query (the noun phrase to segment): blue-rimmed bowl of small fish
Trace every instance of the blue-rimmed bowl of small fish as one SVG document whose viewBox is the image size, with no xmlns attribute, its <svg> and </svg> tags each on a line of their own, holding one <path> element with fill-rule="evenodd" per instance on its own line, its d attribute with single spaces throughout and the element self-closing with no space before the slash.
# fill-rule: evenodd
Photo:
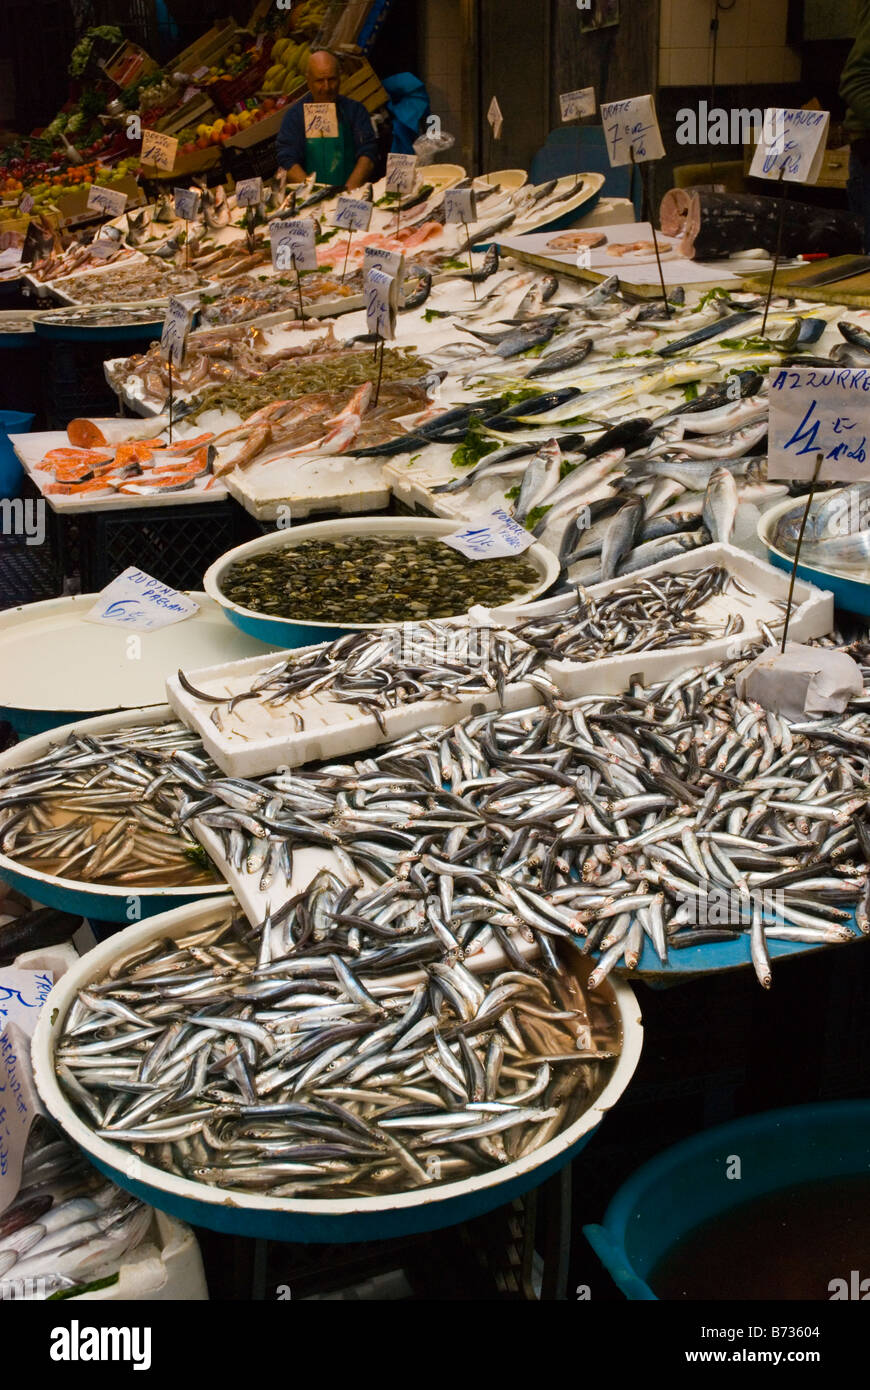
<svg viewBox="0 0 870 1390">
<path fill-rule="evenodd" d="M 325 927 L 322 912 L 342 910 L 331 878 L 324 889 L 317 882 L 279 917 L 254 929 L 228 905 L 198 904 L 136 925 L 94 949 L 56 985 L 33 1040 L 34 1075 L 50 1114 L 103 1172 L 157 1208 L 224 1232 L 295 1241 L 356 1241 L 436 1229 L 479 1215 L 537 1186 L 576 1155 L 626 1088 L 641 1056 L 642 1030 L 633 991 L 618 980 L 590 993 L 583 959 L 574 951 L 543 969 L 532 961 L 504 959 L 474 974 L 472 952 L 456 960 L 417 923 L 420 903 L 406 899 L 387 930 L 371 894 L 356 928 L 338 920 Z M 309 913 L 316 935 L 306 940 L 304 921 Z"/>
<path fill-rule="evenodd" d="M 832 592 L 837 606 L 851 612 L 870 617 L 870 482 L 857 482 L 847 487 L 820 493 L 814 498 L 801 544 L 798 576 Z M 766 546 L 771 563 L 791 572 L 806 505 L 805 497 L 777 503 L 762 516 L 758 524 L 758 537 Z"/>
<path fill-rule="evenodd" d="M 538 542 L 518 556 L 470 561 L 441 539 L 459 529 L 455 521 L 407 517 L 371 517 L 312 524 L 270 534 L 229 551 L 209 568 L 202 583 L 207 594 L 222 606 L 229 620 L 252 636 L 275 645 L 291 647 L 332 640 L 347 633 L 404 622 L 464 616 L 473 605 L 499 606 L 503 602 L 524 603 L 543 595 L 559 577 L 559 561 Z"/>
<path fill-rule="evenodd" d="M 198 738 L 176 721 L 166 705 L 87 719 L 25 740 L 0 756 L 0 877 L 40 904 L 104 921 L 127 923 L 194 899 L 227 893 L 227 886 L 185 824 L 184 809 L 188 791 L 219 771 L 209 761 Z"/>
</svg>

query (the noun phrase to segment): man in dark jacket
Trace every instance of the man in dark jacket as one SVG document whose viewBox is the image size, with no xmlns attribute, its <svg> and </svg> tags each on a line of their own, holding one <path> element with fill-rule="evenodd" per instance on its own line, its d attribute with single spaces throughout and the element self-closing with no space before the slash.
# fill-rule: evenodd
<svg viewBox="0 0 870 1390">
<path fill-rule="evenodd" d="M 841 75 L 840 94 L 847 105 L 845 125 L 851 144 L 848 191 L 851 209 L 864 220 L 864 253 L 870 253 L 870 0 L 860 0 L 857 35 Z"/>
<path fill-rule="evenodd" d="M 287 170 L 290 182 L 302 182 L 313 173 L 317 182 L 340 186 L 350 190 L 360 187 L 371 178 L 377 157 L 377 141 L 368 112 L 362 104 L 339 94 L 340 66 L 335 56 L 325 51 L 318 51 L 311 54 L 307 72 L 309 92 L 303 100 L 290 107 L 282 122 L 277 138 L 279 168 Z M 334 105 L 337 122 L 337 135 L 306 133 L 305 108 L 312 103 Z"/>
</svg>

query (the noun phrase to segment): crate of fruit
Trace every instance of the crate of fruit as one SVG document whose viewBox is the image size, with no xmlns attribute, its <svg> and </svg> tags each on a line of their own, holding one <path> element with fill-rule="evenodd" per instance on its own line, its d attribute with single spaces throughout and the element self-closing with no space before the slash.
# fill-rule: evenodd
<svg viewBox="0 0 870 1390">
<path fill-rule="evenodd" d="M 271 65 L 270 57 L 272 41 L 266 38 L 259 51 L 251 50 L 239 56 L 240 60 L 239 65 L 246 63 L 243 69 L 232 75 L 222 76 L 208 84 L 208 93 L 218 110 L 228 116 L 239 103 L 244 103 L 248 98 L 253 96 L 262 88 L 265 76 Z"/>
</svg>

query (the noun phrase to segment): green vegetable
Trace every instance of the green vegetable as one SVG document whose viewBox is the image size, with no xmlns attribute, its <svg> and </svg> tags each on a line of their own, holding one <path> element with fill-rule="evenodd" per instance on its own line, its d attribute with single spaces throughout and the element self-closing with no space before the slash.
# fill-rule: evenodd
<svg viewBox="0 0 870 1390">
<path fill-rule="evenodd" d="M 526 387 L 508 391 L 502 394 L 501 399 L 502 403 L 500 408 L 503 410 L 511 405 L 520 403 L 524 401 L 537 398 L 543 394 L 541 388 Z"/>
<path fill-rule="evenodd" d="M 448 257 L 443 263 L 443 268 L 466 270 L 467 266 L 460 260 L 454 257 Z"/>
<path fill-rule="evenodd" d="M 524 524 L 526 529 L 531 532 L 538 523 L 551 509 L 551 505 L 540 505 L 531 509 L 527 516 Z"/>
<path fill-rule="evenodd" d="M 501 447 L 500 442 L 485 435 L 478 419 L 474 418 L 470 423 L 464 441 L 452 454 L 451 461 L 454 466 L 459 468 L 470 467 L 488 454 Z"/>
<path fill-rule="evenodd" d="M 506 499 L 511 500 L 516 500 L 519 496 L 521 489 L 521 485 L 517 484 L 510 488 L 505 494 Z"/>
<path fill-rule="evenodd" d="M 93 40 L 99 38 L 109 40 L 119 44 L 123 42 L 123 33 L 118 27 L 111 25 L 90 27 L 84 36 L 73 48 L 68 71 L 71 76 L 78 77 L 83 74 L 88 62 L 93 46 Z"/>
<path fill-rule="evenodd" d="M 683 393 L 685 401 L 688 402 L 694 401 L 698 397 L 699 391 L 697 382 L 689 382 L 683 389 Z"/>
<path fill-rule="evenodd" d="M 719 285 L 712 288 L 701 297 L 696 310 L 701 310 L 710 303 L 715 300 L 727 299 L 729 296 L 729 291 Z"/>
<path fill-rule="evenodd" d="M 60 1290 L 48 1296 L 47 1301 L 60 1301 L 79 1296 L 83 1294 L 100 1290 L 117 1284 L 119 1280 L 119 1272 L 113 1274 L 94 1281 L 85 1285 L 77 1285 L 71 1288 Z"/>
<path fill-rule="evenodd" d="M 439 311 L 435 309 L 428 309 L 424 311 L 424 320 L 428 323 L 440 318 L 450 316 L 444 311 Z"/>
<path fill-rule="evenodd" d="M 540 344 L 524 351 L 519 355 L 525 358 L 539 358 L 542 354 L 544 350 L 545 344 Z"/>
<path fill-rule="evenodd" d="M 342 229 L 335 227 L 326 232 L 320 232 L 315 235 L 315 244 L 321 244 L 329 241 Z"/>
</svg>

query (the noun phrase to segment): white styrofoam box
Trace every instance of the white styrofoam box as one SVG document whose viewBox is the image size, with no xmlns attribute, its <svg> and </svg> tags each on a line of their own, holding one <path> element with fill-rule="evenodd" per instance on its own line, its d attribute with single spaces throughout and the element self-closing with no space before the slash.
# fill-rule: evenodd
<svg viewBox="0 0 870 1390">
<path fill-rule="evenodd" d="M 234 470 L 223 478 L 229 492 L 255 519 L 267 521 L 289 513 L 295 521 L 322 512 L 346 514 L 363 514 L 384 509 L 389 505 L 391 492 L 379 459 L 318 455 L 314 450 L 311 455 L 299 457 L 277 457 L 263 463 L 254 462 L 249 468 Z"/>
<path fill-rule="evenodd" d="M 171 1216 L 155 1209 L 152 1230 L 143 1242 L 127 1255 L 120 1267 L 118 1282 L 105 1288 L 76 1296 L 68 1301 L 207 1301 L 209 1297 L 200 1249 L 194 1232 L 190 1227 Z"/>
<path fill-rule="evenodd" d="M 636 676 L 646 685 L 671 678 L 693 668 L 736 659 L 745 648 L 764 637 L 758 626 L 760 620 L 769 625 L 783 621 L 783 611 L 773 603 L 788 598 L 789 575 L 733 546 L 719 543 L 708 545 L 586 589 L 594 599 L 631 586 L 632 582 L 662 574 L 690 573 L 714 565 L 723 567 L 754 594 L 751 598 L 732 588 L 726 596 L 716 596 L 700 607 L 700 618 L 723 622 L 735 612 L 744 618 L 744 631 L 697 645 L 627 653 L 582 663 L 567 661 L 547 661 L 545 671 L 567 699 L 589 694 L 617 694 L 625 690 Z M 799 642 L 831 632 L 834 621 L 834 596 L 799 579 L 795 585 L 789 637 Z M 571 608 L 562 595 L 515 607 L 506 606 L 489 612 L 490 619 L 508 625 L 521 617 L 552 616 Z"/>
<path fill-rule="evenodd" d="M 216 706 L 198 700 L 185 691 L 174 674 L 166 680 L 167 700 L 182 721 L 197 732 L 212 758 L 228 776 L 254 777 L 313 761 L 341 758 L 402 737 L 428 725 L 452 725 L 462 719 L 500 707 L 497 692 L 473 693 L 458 699 L 438 699 L 400 705 L 381 714 L 388 733 L 384 734 L 375 717 L 354 706 L 329 699 L 326 693 L 300 697 L 271 711 L 262 701 L 242 701 L 230 715 L 221 707 L 222 733 L 211 719 L 211 712 Z M 185 673 L 191 684 L 207 693 L 234 695 L 248 689 L 258 675 L 283 661 L 318 650 L 316 646 L 275 653 Z M 505 708 L 512 711 L 540 701 L 536 690 L 525 682 L 505 689 Z M 298 732 L 295 728 L 294 714 L 303 716 L 306 728 Z"/>
<path fill-rule="evenodd" d="M 633 204 L 628 198 L 610 197 L 602 197 L 591 212 L 585 215 L 575 224 L 577 228 L 587 228 L 598 226 L 618 225 L 628 223 L 634 223 L 636 219 Z"/>
</svg>

